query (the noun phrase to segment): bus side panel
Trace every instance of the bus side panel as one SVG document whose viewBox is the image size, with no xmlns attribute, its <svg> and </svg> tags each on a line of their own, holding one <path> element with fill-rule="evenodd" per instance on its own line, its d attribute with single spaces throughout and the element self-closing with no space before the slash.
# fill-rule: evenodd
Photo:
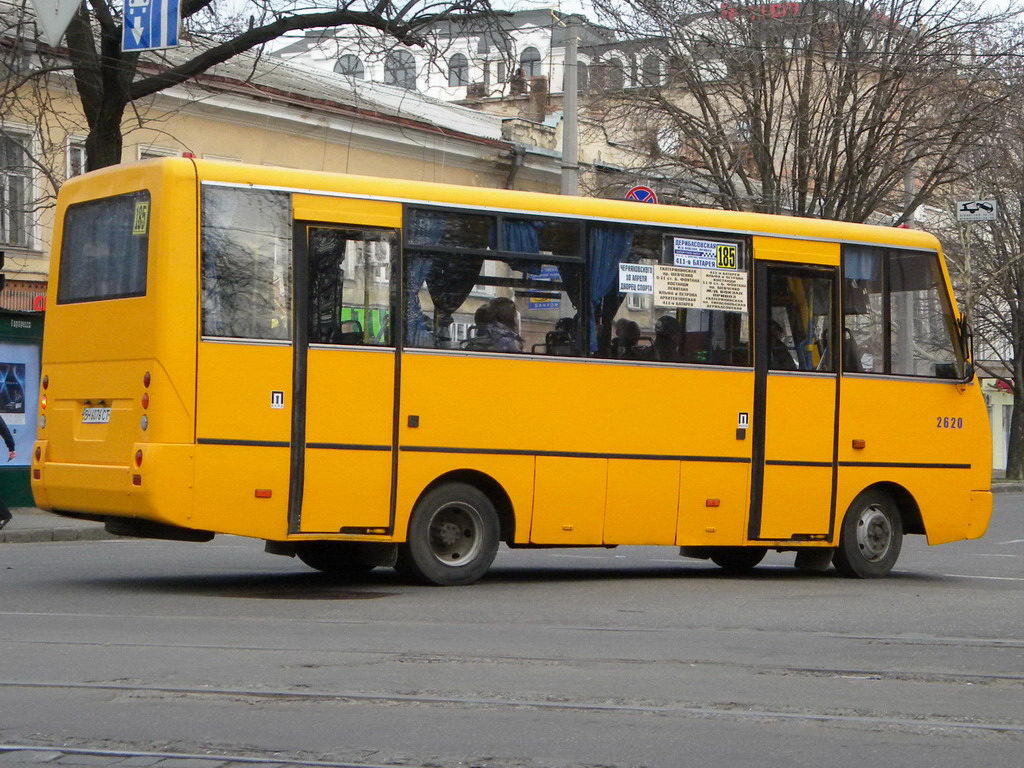
<svg viewBox="0 0 1024 768">
<path fill-rule="evenodd" d="M 494 479 L 509 496 L 515 517 L 514 543 L 525 543 L 529 541 L 534 484 L 534 456 L 448 454 L 434 453 L 402 452 L 399 457 L 399 481 L 396 507 L 395 540 L 405 541 L 410 517 L 417 500 L 425 488 L 437 478 L 452 471 L 465 470 L 480 472 Z"/>
<path fill-rule="evenodd" d="M 718 521 L 729 513 L 735 518 L 719 530 L 741 531 L 747 515 L 746 497 L 752 439 L 737 438 L 738 415 L 752 411 L 753 373 L 749 370 L 698 368 L 538 359 L 521 356 L 483 356 L 406 352 L 402 361 L 401 443 L 435 451 L 453 447 L 468 454 L 451 458 L 447 467 L 453 469 L 471 455 L 485 468 L 496 457 L 485 452 L 510 452 L 538 458 L 533 520 L 517 505 L 517 536 L 524 530 L 539 532 L 561 531 L 557 541 L 592 545 L 637 542 L 671 545 L 677 542 L 677 527 L 664 524 L 682 514 L 691 519 L 705 519 L 704 499 L 737 494 L 735 502 L 712 513 Z M 716 467 L 683 475 L 693 480 L 684 490 L 686 499 L 700 499 L 698 509 L 678 503 L 678 469 L 653 469 L 647 463 L 677 464 L 682 459 Z M 409 488 L 408 466 L 424 454 L 403 453 L 399 481 L 403 504 L 424 486 Z M 637 506 L 625 500 L 639 496 L 660 505 L 634 515 Z M 567 499 L 575 499 L 572 520 L 563 520 Z M 409 415 L 419 416 L 419 428 L 407 428 Z M 713 538 L 715 544 L 738 544 L 744 541 Z M 460 382 L 459 391 L 453 393 L 452 382 Z M 611 523 L 605 536 L 605 515 Z M 714 462 L 723 456 L 735 461 Z M 618 466 L 618 461 L 641 463 Z"/>
<path fill-rule="evenodd" d="M 734 546 L 746 543 L 749 502 L 750 465 L 701 462 L 681 462 L 678 526 L 675 543 L 681 546 Z"/>
<path fill-rule="evenodd" d="M 842 384 L 838 459 L 840 463 L 837 502 L 836 539 L 846 509 L 861 490 L 877 482 L 892 481 L 908 489 L 919 505 L 929 545 L 982 536 L 987 527 L 990 511 L 984 503 L 972 503 L 972 491 L 988 491 L 991 480 L 991 451 L 987 413 L 977 384 L 962 386 L 947 382 L 894 380 L 890 378 L 844 377 Z M 852 448 L 854 439 L 866 441 L 863 449 Z M 967 467 L 930 466 L 926 465 L 970 465 Z"/>
<path fill-rule="evenodd" d="M 255 537 L 283 539 L 287 532 L 292 404 L 292 347 L 287 345 L 224 343 L 203 340 L 198 347 L 199 382 L 197 408 L 196 509 L 192 527 Z"/>
</svg>

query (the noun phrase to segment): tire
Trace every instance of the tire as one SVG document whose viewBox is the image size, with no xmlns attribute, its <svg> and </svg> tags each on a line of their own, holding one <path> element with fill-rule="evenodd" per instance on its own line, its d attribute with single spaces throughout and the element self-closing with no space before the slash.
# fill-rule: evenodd
<svg viewBox="0 0 1024 768">
<path fill-rule="evenodd" d="M 357 548 L 348 542 L 330 541 L 311 541 L 297 544 L 296 555 L 303 563 L 314 569 L 335 577 L 344 578 L 351 578 L 368 573 L 376 566 L 366 562 L 358 556 Z"/>
<path fill-rule="evenodd" d="M 742 573 L 750 571 L 762 561 L 768 551 L 766 547 L 722 547 L 712 549 L 710 558 L 713 562 L 724 570 L 731 573 Z"/>
<path fill-rule="evenodd" d="M 833 564 L 842 575 L 851 578 L 879 578 L 888 575 L 897 561 L 901 549 L 903 534 L 902 520 L 897 504 L 889 494 L 877 489 L 869 489 L 856 496 L 845 514 L 840 532 L 839 544 L 833 556 Z"/>
<path fill-rule="evenodd" d="M 453 482 L 436 487 L 423 496 L 414 508 L 409 525 L 407 541 L 399 547 L 396 569 L 401 575 L 423 584 L 442 586 L 466 585 L 476 582 L 486 573 L 497 553 L 500 529 L 497 513 L 489 498 L 476 487 L 463 483 Z"/>
</svg>

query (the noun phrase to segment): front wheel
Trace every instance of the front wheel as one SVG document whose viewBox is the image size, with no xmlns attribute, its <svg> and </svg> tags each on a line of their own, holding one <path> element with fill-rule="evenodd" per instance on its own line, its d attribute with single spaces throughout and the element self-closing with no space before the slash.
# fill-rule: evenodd
<svg viewBox="0 0 1024 768">
<path fill-rule="evenodd" d="M 410 520 L 407 541 L 399 547 L 396 571 L 420 583 L 442 586 L 465 585 L 479 580 L 489 568 L 496 555 L 499 542 L 499 525 L 497 513 L 489 498 L 473 485 L 453 482 L 433 488 L 417 503 Z"/>
<path fill-rule="evenodd" d="M 896 504 L 892 497 L 883 491 L 869 489 L 858 495 L 846 512 L 840 533 L 839 545 L 833 556 L 833 563 L 841 574 L 850 578 L 877 578 L 887 576 L 895 564 L 900 553 L 903 535 L 902 520 Z"/>
<path fill-rule="evenodd" d="M 747 572 L 757 566 L 763 559 L 767 552 L 767 547 L 729 547 L 713 548 L 709 558 L 717 565 L 728 572 L 735 573 Z"/>
</svg>

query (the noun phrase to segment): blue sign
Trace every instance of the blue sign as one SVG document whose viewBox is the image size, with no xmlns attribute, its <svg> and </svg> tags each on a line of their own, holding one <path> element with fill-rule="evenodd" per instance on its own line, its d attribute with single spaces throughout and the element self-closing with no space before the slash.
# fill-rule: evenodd
<svg viewBox="0 0 1024 768">
<path fill-rule="evenodd" d="M 180 20 L 179 15 L 179 0 L 125 0 L 123 20 L 122 50 L 126 52 L 172 48 L 178 45 Z"/>
<path fill-rule="evenodd" d="M 528 308 L 532 310 L 560 309 L 560 297 L 556 297 L 552 295 L 541 295 L 539 296 L 530 296 L 528 300 Z M 530 277 L 535 280 L 551 281 L 553 282 L 561 280 L 561 276 L 557 267 L 550 265 L 544 265 L 539 273 Z"/>
<path fill-rule="evenodd" d="M 643 186 L 635 186 L 628 191 L 626 195 L 626 200 L 654 204 L 658 203 L 657 195 L 651 188 Z"/>
</svg>

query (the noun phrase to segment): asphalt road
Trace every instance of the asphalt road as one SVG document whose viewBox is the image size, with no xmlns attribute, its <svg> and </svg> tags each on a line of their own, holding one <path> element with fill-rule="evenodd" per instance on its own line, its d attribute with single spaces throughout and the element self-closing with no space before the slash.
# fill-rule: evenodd
<svg viewBox="0 0 1024 768">
<path fill-rule="evenodd" d="M 263 554 L 259 542 L 221 536 L 209 545 L 129 540 L 0 545 L 0 764 L 114 765 L 177 768 L 298 763 L 522 768 L 576 766 L 902 766 L 1024 766 L 1024 494 L 1004 494 L 986 538 L 929 549 L 920 537 L 909 537 L 894 577 L 879 581 L 854 581 L 792 570 L 792 554 L 772 554 L 749 577 L 726 576 L 709 563 L 680 559 L 672 549 L 502 551 L 489 577 L 474 587 L 445 589 L 407 586 L 385 569 L 352 583 L 339 583 L 310 572 L 300 562 Z"/>
</svg>

